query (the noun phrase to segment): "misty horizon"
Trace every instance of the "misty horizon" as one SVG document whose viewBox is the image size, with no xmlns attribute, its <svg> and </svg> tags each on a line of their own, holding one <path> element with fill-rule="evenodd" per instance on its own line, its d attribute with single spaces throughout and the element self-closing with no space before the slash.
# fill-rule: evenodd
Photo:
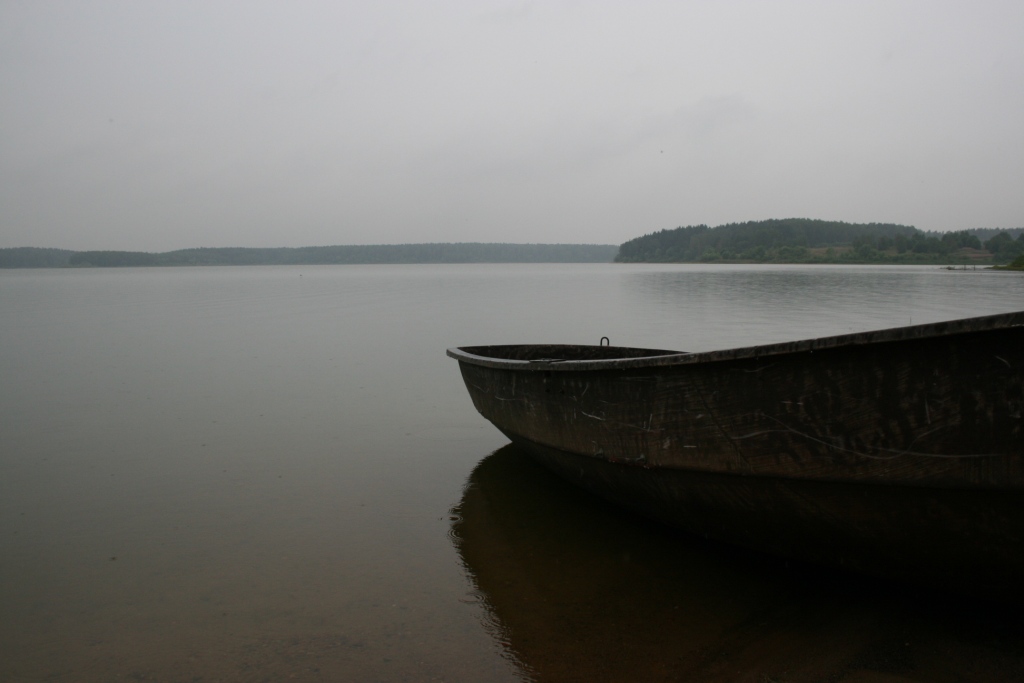
<svg viewBox="0 0 1024 683">
<path fill-rule="evenodd" d="M 255 248 L 343 245 L 452 243 L 619 244 L 639 235 L 686 225 L 717 225 L 788 216 L 911 225 L 928 232 L 1024 226 L 1024 129 L 1017 120 L 1024 107 L 1024 5 L 994 0 L 970 4 L 913 2 L 637 3 L 510 2 L 254 3 L 211 2 L 198 5 L 127 4 L 106 0 L 71 6 L 46 1 L 0 5 L 0 247 L 165 251 L 231 245 Z"/>
</svg>

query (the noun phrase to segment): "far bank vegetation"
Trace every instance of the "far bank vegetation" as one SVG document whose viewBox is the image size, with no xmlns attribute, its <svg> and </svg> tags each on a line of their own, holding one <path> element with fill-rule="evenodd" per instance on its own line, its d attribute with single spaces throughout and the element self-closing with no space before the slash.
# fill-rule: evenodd
<svg viewBox="0 0 1024 683">
<path fill-rule="evenodd" d="M 967 265 L 984 265 L 1009 263 L 1024 253 L 1024 228 L 1001 230 L 983 228 L 944 233 L 924 232 L 912 226 L 879 223 L 859 224 L 808 219 L 775 219 L 770 220 L 728 224 L 712 228 L 705 225 L 681 227 L 645 235 L 621 244 L 616 262 L 728 262 L 751 263 L 850 263 Z"/>
</svg>

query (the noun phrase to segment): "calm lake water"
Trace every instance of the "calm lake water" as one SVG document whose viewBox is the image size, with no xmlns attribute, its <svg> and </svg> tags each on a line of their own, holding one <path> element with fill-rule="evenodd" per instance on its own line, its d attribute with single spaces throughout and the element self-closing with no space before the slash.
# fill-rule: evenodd
<svg viewBox="0 0 1024 683">
<path fill-rule="evenodd" d="M 1016 610 L 810 569 L 701 542 L 618 512 L 566 486 L 527 460 L 474 411 L 447 346 L 531 342 L 614 344 L 694 351 L 766 343 L 1024 309 L 1024 277 L 1014 273 L 911 267 L 597 265 L 460 265 L 0 271 L 0 681 L 733 681 L 1024 681 L 1024 628 Z"/>
</svg>

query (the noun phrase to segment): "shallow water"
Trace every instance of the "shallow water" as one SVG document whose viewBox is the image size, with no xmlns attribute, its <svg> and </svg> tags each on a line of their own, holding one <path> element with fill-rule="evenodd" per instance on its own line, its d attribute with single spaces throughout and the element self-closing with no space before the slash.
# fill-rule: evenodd
<svg viewBox="0 0 1024 683">
<path fill-rule="evenodd" d="M 788 266 L 433 265 L 0 271 L 0 671 L 1 681 L 495 680 L 876 680 L 1021 680 L 1022 635 L 991 605 L 980 615 L 945 595 L 906 596 L 892 587 L 792 568 L 688 539 L 603 507 L 525 463 L 473 409 L 446 346 L 529 342 L 594 343 L 608 335 L 614 344 L 696 351 L 927 322 L 1024 308 L 1024 277 L 1010 273 L 919 268 Z M 545 520 L 533 530 L 514 528 L 532 517 Z"/>
</svg>

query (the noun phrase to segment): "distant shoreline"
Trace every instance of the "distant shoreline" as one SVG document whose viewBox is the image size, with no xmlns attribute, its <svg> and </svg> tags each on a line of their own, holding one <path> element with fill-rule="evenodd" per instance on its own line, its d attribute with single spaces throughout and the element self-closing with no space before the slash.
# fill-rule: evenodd
<svg viewBox="0 0 1024 683">
<path fill-rule="evenodd" d="M 978 228 L 947 233 L 923 232 L 912 226 L 878 223 L 860 224 L 800 218 L 753 221 L 716 226 L 696 225 L 650 233 L 618 245 L 597 244 L 463 243 L 430 243 L 261 248 L 234 247 L 194 248 L 164 252 L 116 251 L 79 251 L 30 247 L 0 248 L 0 268 L 62 268 L 260 265 L 426 264 L 491 263 L 681 263 L 923 265 L 959 267 L 1010 264 L 1024 254 L 1024 228 Z"/>
<path fill-rule="evenodd" d="M 0 268 L 62 268 L 257 265 L 301 265 L 475 263 L 612 263 L 619 249 L 618 245 L 574 244 L 452 243 L 425 243 L 397 245 L 345 245 L 316 247 L 246 248 L 195 248 L 156 253 L 124 251 L 78 251 L 30 247 L 0 248 Z"/>
</svg>

